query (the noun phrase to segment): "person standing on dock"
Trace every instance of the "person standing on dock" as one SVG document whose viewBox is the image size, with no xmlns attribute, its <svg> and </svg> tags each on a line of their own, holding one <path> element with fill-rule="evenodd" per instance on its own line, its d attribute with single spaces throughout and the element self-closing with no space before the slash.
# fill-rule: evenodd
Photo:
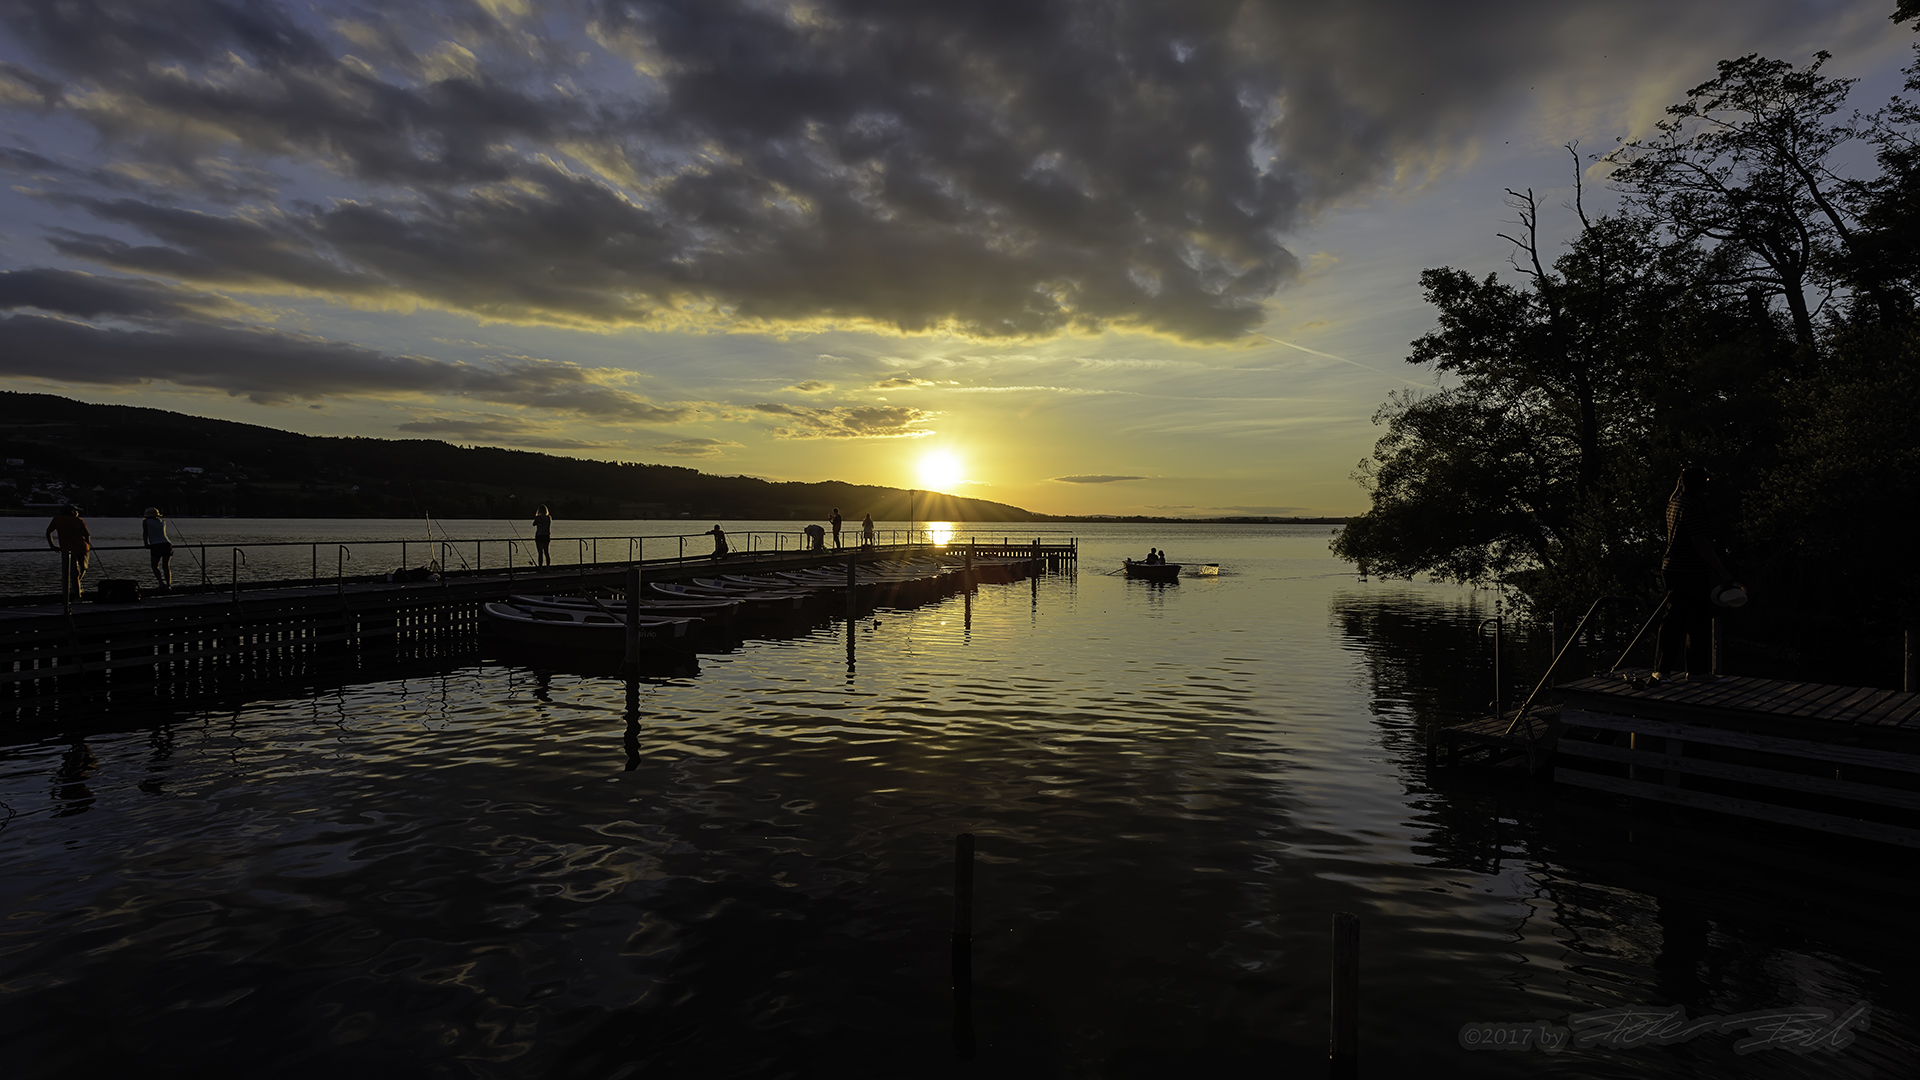
<svg viewBox="0 0 1920 1080">
<path fill-rule="evenodd" d="M 714 538 L 715 547 L 711 557 L 717 560 L 724 557 L 730 552 L 728 542 L 722 527 L 717 523 L 709 532 Z"/>
<path fill-rule="evenodd" d="M 63 507 L 52 519 L 46 531 L 49 547 L 62 553 L 65 564 L 66 583 L 70 596 L 77 601 L 81 596 L 81 586 L 88 564 L 91 548 L 91 532 L 80 516 L 81 511 L 78 506 L 70 504 Z"/>
<path fill-rule="evenodd" d="M 536 550 L 536 564 L 542 566 L 551 566 L 550 547 L 552 523 L 552 517 L 547 505 L 543 504 L 538 507 L 536 514 L 532 520 Z"/>
<path fill-rule="evenodd" d="M 1699 681 L 1715 680 L 1711 662 L 1712 613 L 1710 591 L 1714 584 L 1729 585 L 1733 582 L 1714 545 L 1707 501 L 1710 478 L 1704 467 L 1690 465 L 1683 469 L 1666 508 L 1668 543 L 1661 565 L 1667 608 L 1657 632 L 1653 678 L 1657 680 L 1683 677 Z"/>
<path fill-rule="evenodd" d="M 149 551 L 151 569 L 162 592 L 171 590 L 171 574 L 170 567 L 173 547 L 167 534 L 166 522 L 157 507 L 147 507 L 144 512 L 142 527 L 143 542 Z"/>
<path fill-rule="evenodd" d="M 875 543 L 875 528 L 871 513 L 863 515 L 862 530 L 862 547 L 872 547 Z"/>
<path fill-rule="evenodd" d="M 829 521 L 833 539 L 834 548 L 837 552 L 842 549 L 842 531 L 843 517 L 836 506 L 832 511 Z"/>
</svg>

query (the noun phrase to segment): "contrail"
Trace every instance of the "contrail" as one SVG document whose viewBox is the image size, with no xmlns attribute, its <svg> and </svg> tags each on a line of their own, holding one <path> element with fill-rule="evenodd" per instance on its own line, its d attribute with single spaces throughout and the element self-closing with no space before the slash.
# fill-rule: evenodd
<svg viewBox="0 0 1920 1080">
<path fill-rule="evenodd" d="M 1441 389 L 1437 385 L 1416 381 L 1343 357 L 1302 346 L 1264 334 L 1259 334 L 1267 340 L 1300 351 L 1328 359 L 1348 364 L 1420 387 L 1430 389 Z"/>
</svg>

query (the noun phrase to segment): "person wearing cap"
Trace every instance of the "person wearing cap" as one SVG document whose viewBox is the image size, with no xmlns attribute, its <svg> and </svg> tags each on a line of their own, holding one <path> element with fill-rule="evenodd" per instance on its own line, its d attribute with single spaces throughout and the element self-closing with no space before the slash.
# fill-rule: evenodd
<svg viewBox="0 0 1920 1080">
<path fill-rule="evenodd" d="M 1711 478 L 1703 467 L 1690 465 L 1683 469 L 1665 508 L 1668 542 L 1660 569 L 1667 591 L 1666 610 L 1657 632 L 1653 679 L 1685 678 L 1697 681 L 1718 681 L 1711 664 L 1712 592 L 1734 584 L 1712 541 L 1706 496 Z"/>
<path fill-rule="evenodd" d="M 167 533 L 166 523 L 157 507 L 147 507 L 144 512 L 142 527 L 143 542 L 149 551 L 151 568 L 161 591 L 171 591 L 171 575 L 170 566 L 173 548 Z"/>
<path fill-rule="evenodd" d="M 82 595 L 81 586 L 88 564 L 91 548 L 91 532 L 80 516 L 81 510 L 77 505 L 70 504 L 63 507 L 52 519 L 45 532 L 49 547 L 65 555 L 67 584 L 72 597 L 77 599 Z"/>
</svg>

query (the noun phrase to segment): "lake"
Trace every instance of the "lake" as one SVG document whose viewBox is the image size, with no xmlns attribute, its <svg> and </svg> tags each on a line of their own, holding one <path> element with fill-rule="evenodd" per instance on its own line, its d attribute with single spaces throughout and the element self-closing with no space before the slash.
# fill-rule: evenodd
<svg viewBox="0 0 1920 1080">
<path fill-rule="evenodd" d="M 1422 728 L 1475 715 L 1491 697 L 1489 643 L 1475 625 L 1501 612 L 1498 595 L 1433 584 L 1359 580 L 1326 552 L 1330 527 L 1081 525 L 982 527 L 1081 540 L 1080 568 L 701 657 L 698 673 L 642 681 L 631 713 L 623 684 L 588 673 L 536 667 L 494 643 L 456 661 L 291 686 L 281 695 L 161 715 L 111 707 L 59 728 L 12 726 L 0 744 L 0 1028 L 12 1076 L 543 1077 L 1250 1077 L 1325 1073 L 1330 917 L 1360 916 L 1363 1076 L 1773 1077 L 1894 1075 L 1916 1057 L 1908 857 L 1686 822 L 1653 832 L 1521 782 L 1434 786 L 1425 772 Z M 1614 1020 L 1611 1039 L 1549 1052 L 1468 1050 L 1470 1024 L 1602 1025 L 1588 1013 L 1679 1006 L 1692 1018 L 1817 1009 L 1857 1017 L 1835 1050 L 1739 1049 L 1754 1027 L 1638 1043 Z M 972 1062 L 956 1054 L 948 950 L 953 844 L 962 831 L 977 836 Z M 211 544 L 270 538 L 377 540 L 416 528 L 407 522 L 187 522 Z M 1159 586 L 1106 573 L 1151 546 L 1222 572 Z M 1541 672 L 1546 643 L 1509 630 L 1507 700 Z M 679 531 L 685 523 L 582 523 L 592 535 Z"/>
</svg>

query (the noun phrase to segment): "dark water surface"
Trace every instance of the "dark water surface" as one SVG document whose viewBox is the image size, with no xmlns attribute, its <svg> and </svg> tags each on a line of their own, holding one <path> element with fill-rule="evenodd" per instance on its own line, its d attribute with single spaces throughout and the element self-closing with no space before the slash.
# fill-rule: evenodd
<svg viewBox="0 0 1920 1080">
<path fill-rule="evenodd" d="M 1903 1076 L 1916 1048 L 1904 852 L 1824 850 L 1739 831 L 1656 835 L 1577 819 L 1525 787 L 1433 791 L 1425 778 L 1419 726 L 1469 715 L 1490 696 L 1473 622 L 1494 612 L 1492 595 L 1426 585 L 1357 581 L 1327 557 L 1325 527 L 1191 528 L 1174 535 L 1083 526 L 1080 571 L 956 597 L 843 625 L 702 659 L 699 674 L 644 682 L 631 724 L 620 683 L 524 666 L 492 651 L 424 676 L 366 681 L 231 709 L 10 732 L 1 748 L 0 1025 L 9 1076 L 558 1077 L 1226 1077 L 1324 1074 L 1331 914 L 1361 916 L 1364 1074 L 1378 1076 Z M 1683 1005 L 1691 1016 L 1862 1003 L 1871 1023 L 1838 1053 L 1735 1052 L 1740 1034 L 1709 1032 L 1677 1045 L 1516 1053 L 1462 1050 L 1463 1023 L 1547 1021 L 1614 1007 Z M 956 1058 L 947 950 L 953 836 L 978 834 L 973 1062 Z M 1102 575 L 1151 543 L 1225 570 L 1164 588 Z M 1520 645 L 1508 663 L 1535 675 L 1538 647 Z"/>
</svg>

